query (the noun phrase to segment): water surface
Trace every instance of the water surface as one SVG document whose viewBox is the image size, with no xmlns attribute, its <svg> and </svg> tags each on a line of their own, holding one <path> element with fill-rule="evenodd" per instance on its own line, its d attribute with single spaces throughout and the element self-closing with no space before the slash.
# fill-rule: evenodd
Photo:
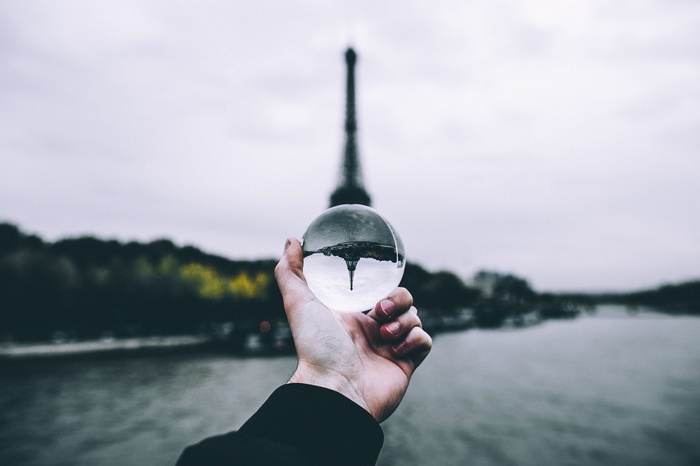
<svg viewBox="0 0 700 466">
<path fill-rule="evenodd" d="M 604 308 L 599 315 L 569 321 L 549 322 L 528 329 L 505 331 L 468 331 L 437 336 L 433 352 L 416 374 L 402 406 L 383 426 L 387 438 L 378 465 L 659 465 L 700 465 L 700 318 L 668 317 L 646 312 L 632 318 L 617 308 Z M 54 358 L 0 364 L 0 465 L 172 465 L 184 446 L 204 437 L 238 428 L 277 386 L 285 382 L 295 367 L 294 357 L 245 358 L 200 353 L 126 357 Z"/>
</svg>

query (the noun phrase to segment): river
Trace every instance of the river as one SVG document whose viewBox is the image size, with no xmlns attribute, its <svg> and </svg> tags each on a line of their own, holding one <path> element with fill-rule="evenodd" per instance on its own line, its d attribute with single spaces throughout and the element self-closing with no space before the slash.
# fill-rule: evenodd
<svg viewBox="0 0 700 466">
<path fill-rule="evenodd" d="M 437 335 L 433 352 L 417 372 L 402 405 L 384 425 L 385 443 L 378 465 L 698 465 L 700 459 L 700 317 L 668 317 L 648 311 L 631 316 L 621 308 L 604 307 L 596 314 L 565 321 L 550 321 L 527 329 L 490 331 L 474 330 Z M 247 358 L 201 352 L 80 358 L 43 358 L 0 362 L 0 465 L 172 465 L 184 446 L 204 437 L 239 427 L 278 385 L 284 383 L 295 367 L 294 357 Z"/>
</svg>

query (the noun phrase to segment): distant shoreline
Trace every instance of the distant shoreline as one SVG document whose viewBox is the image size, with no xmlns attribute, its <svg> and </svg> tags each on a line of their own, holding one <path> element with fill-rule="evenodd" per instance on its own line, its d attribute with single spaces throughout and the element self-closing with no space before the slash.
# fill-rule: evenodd
<svg viewBox="0 0 700 466">
<path fill-rule="evenodd" d="M 15 359 L 42 358 L 113 353 L 124 352 L 133 353 L 141 351 L 166 350 L 181 348 L 189 348 L 206 345 L 212 341 L 212 337 L 204 336 L 169 336 L 165 337 L 146 337 L 119 339 L 109 339 L 60 343 L 16 344 L 10 344 L 0 345 L 0 360 Z"/>
<path fill-rule="evenodd" d="M 228 340 L 209 335 L 178 335 L 123 338 L 107 338 L 98 340 L 36 343 L 10 343 L 0 344 L 0 362 L 38 360 L 46 361 L 54 358 L 77 357 L 98 357 L 114 355 L 132 355 L 202 350 L 233 349 Z M 588 317 L 609 318 L 651 318 L 700 317 L 695 314 L 671 314 L 661 309 L 645 306 L 632 306 L 620 304 L 597 305 L 595 310 L 582 313 Z M 275 351 L 270 347 L 265 347 L 258 337 L 263 336 L 257 332 L 249 332 L 242 347 L 228 353 L 241 355 L 290 354 L 290 351 Z M 473 326 L 470 319 L 455 321 L 455 316 L 450 316 L 443 324 L 429 329 L 434 336 L 452 331 L 463 331 L 479 328 Z M 542 319 L 528 323 L 516 325 L 512 322 L 506 322 L 504 326 L 493 329 L 481 329 L 510 331 L 517 329 L 524 329 L 543 322 Z M 293 349 L 289 345 L 286 350 Z"/>
</svg>

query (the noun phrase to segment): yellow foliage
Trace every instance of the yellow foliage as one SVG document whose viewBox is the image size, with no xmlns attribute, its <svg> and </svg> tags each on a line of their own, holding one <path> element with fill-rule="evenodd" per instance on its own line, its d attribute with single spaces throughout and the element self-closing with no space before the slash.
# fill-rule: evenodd
<svg viewBox="0 0 700 466">
<path fill-rule="evenodd" d="M 270 279 L 268 274 L 261 272 L 252 277 L 246 272 L 242 272 L 232 278 L 219 275 L 216 269 L 196 263 L 190 263 L 180 268 L 180 276 L 185 280 L 191 282 L 195 285 L 200 296 L 204 298 L 213 299 L 220 299 L 227 295 L 236 298 L 263 298 L 266 294 L 266 289 Z"/>
<path fill-rule="evenodd" d="M 191 263 L 180 268 L 180 275 L 183 279 L 196 283 L 199 295 L 204 298 L 215 299 L 223 298 L 225 292 L 225 280 L 219 276 L 217 272 L 214 268 L 205 266 L 197 263 Z"/>
<path fill-rule="evenodd" d="M 234 278 L 229 280 L 228 285 L 228 289 L 231 294 L 236 297 L 253 298 L 260 298 L 264 296 L 269 279 L 268 275 L 261 272 L 252 277 L 246 272 L 242 272 Z"/>
</svg>

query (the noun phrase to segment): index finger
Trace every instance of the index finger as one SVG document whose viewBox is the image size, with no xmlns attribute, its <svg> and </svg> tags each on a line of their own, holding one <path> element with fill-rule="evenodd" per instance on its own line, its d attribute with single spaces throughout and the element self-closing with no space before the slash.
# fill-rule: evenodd
<svg viewBox="0 0 700 466">
<path fill-rule="evenodd" d="M 375 306 L 367 315 L 379 323 L 383 323 L 393 319 L 409 310 L 413 304 L 413 299 L 411 294 L 404 288 L 401 287 L 396 289 L 386 298 L 376 304 Z"/>
</svg>

